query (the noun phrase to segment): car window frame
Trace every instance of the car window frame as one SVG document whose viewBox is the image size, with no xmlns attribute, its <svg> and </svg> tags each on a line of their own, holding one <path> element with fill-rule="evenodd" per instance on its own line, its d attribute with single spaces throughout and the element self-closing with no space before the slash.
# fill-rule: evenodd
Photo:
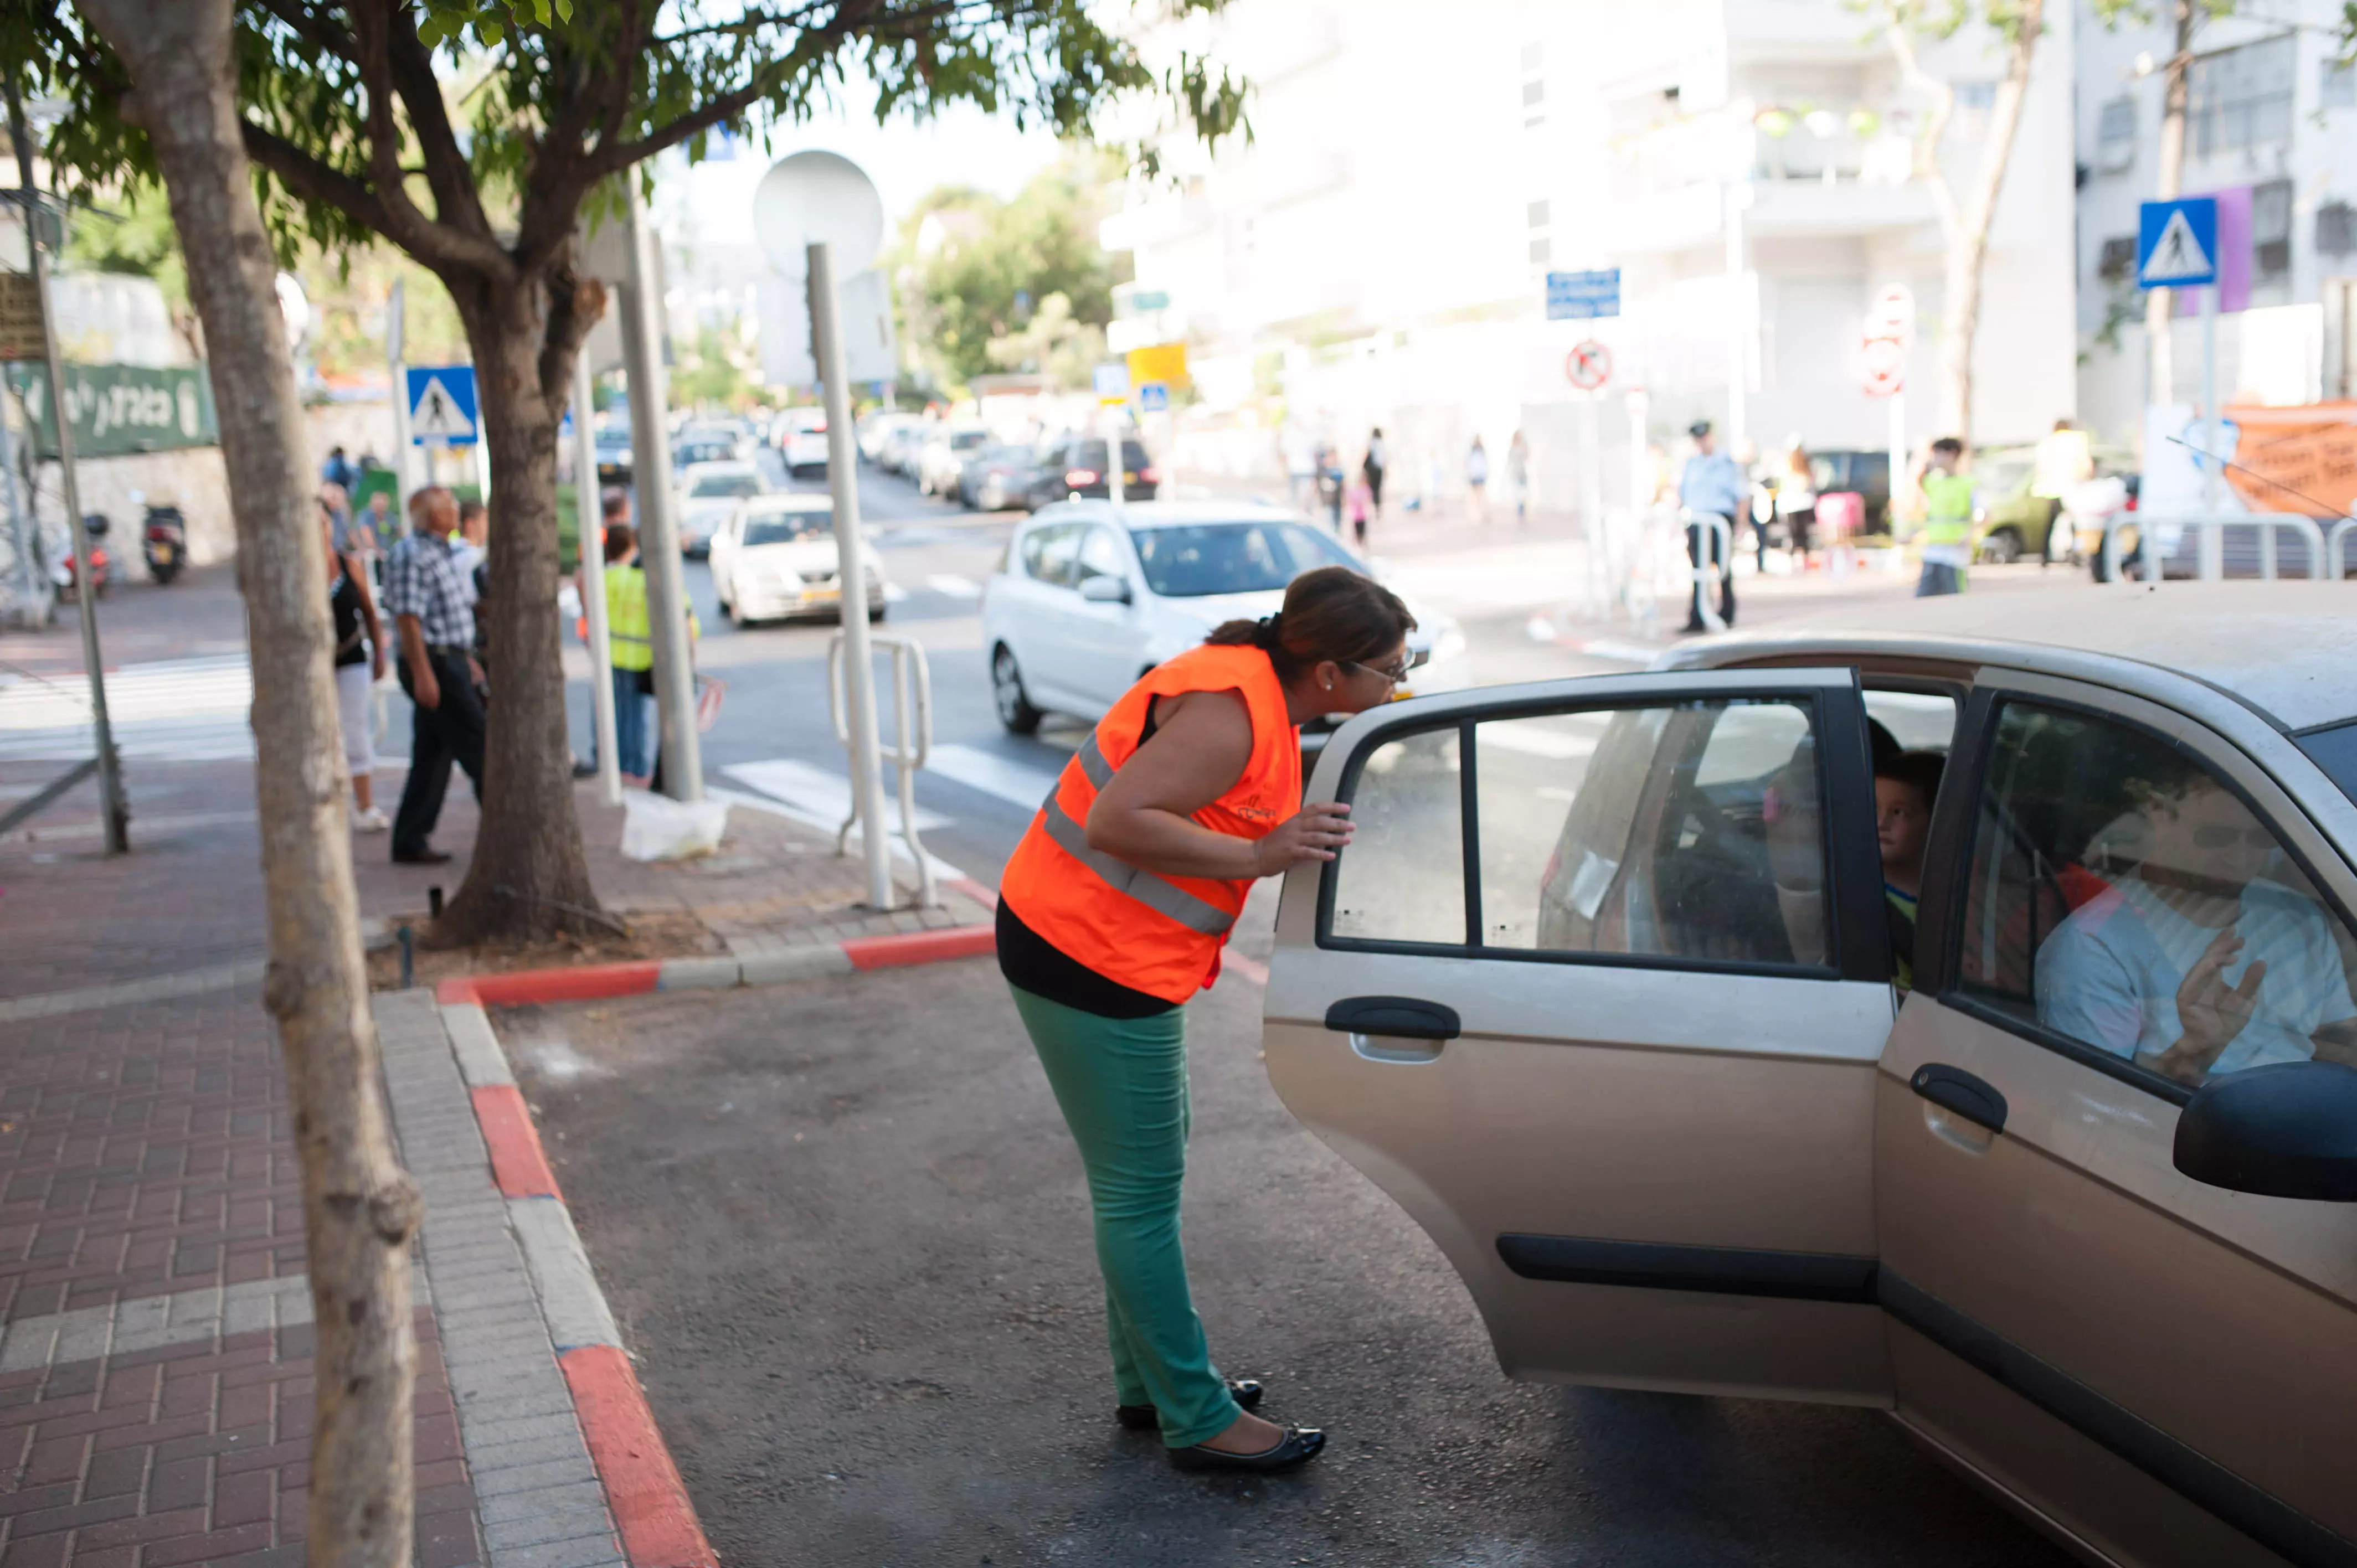
<svg viewBox="0 0 2357 1568">
<path fill-rule="evenodd" d="M 2200 1086 L 2188 1085 L 1968 993 L 1961 986 L 1961 954 L 1979 805 L 1996 755 L 1996 729 L 2006 702 L 2069 712 L 2133 730 L 2158 743 L 2187 753 L 2267 829 L 2334 918 L 2357 932 L 2357 920 L 2294 832 L 2286 832 L 2284 815 L 2255 797 L 2227 762 L 2230 757 L 2263 773 L 2265 766 L 2227 737 L 2193 716 L 2141 696 L 2126 700 L 2169 714 L 2199 740 L 2190 740 L 2106 703 L 2083 683 L 2040 680 L 2035 684 L 1976 683 L 1969 710 L 1961 722 L 1927 845 L 1925 882 L 1920 900 L 1915 987 L 1942 1004 L 2178 1106 L 2190 1104 Z M 2310 834 L 2330 843 L 2287 789 L 2284 800 Z M 1950 778 L 1969 778 L 1970 789 L 1958 796 L 1946 788 Z M 2083 696 L 2049 689 L 2066 686 Z"/>
<path fill-rule="evenodd" d="M 1073 554 L 1075 575 L 1070 586 L 1076 591 L 1083 584 L 1094 576 L 1111 576 L 1129 585 L 1131 562 L 1119 535 L 1123 532 L 1103 521 L 1091 521 L 1080 525 L 1082 530 L 1080 542 Z M 1115 561 L 1114 569 L 1109 572 L 1096 570 L 1086 565 L 1083 559 L 1092 539 L 1103 538 Z"/>
<path fill-rule="evenodd" d="M 1561 695 L 1496 703 L 1443 715 L 1402 713 L 1359 738 L 1337 781 L 1333 798 L 1346 804 L 1355 799 L 1366 763 L 1384 745 L 1419 734 L 1458 731 L 1458 803 L 1466 940 L 1454 944 L 1335 936 L 1333 923 L 1342 858 L 1325 864 L 1318 879 L 1312 941 L 1318 949 L 1415 957 L 1627 968 L 1828 982 L 1864 980 L 1888 984 L 1894 974 L 1888 930 L 1880 913 L 1883 900 L 1862 689 L 1854 682 L 1847 701 L 1827 703 L 1821 688 L 1762 685 L 1713 692 L 1708 671 L 1664 672 L 1662 692 L 1566 701 Z M 1478 725 L 1497 721 L 1661 707 L 1695 702 L 1787 702 L 1804 708 L 1824 759 L 1854 746 L 1858 767 L 1820 766 L 1818 782 L 1825 872 L 1834 892 L 1826 906 L 1828 962 L 1818 965 L 1494 946 L 1484 943 L 1480 845 Z"/>
</svg>

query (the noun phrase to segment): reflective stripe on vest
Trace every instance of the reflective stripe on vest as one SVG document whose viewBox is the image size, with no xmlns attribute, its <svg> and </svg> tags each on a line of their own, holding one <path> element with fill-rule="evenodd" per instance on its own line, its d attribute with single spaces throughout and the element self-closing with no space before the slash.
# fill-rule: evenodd
<svg viewBox="0 0 2357 1568">
<path fill-rule="evenodd" d="M 1114 704 L 1060 773 L 1050 794 L 1002 873 L 999 891 L 1007 907 L 1039 936 L 1076 961 L 1119 984 L 1181 1004 L 1218 974 L 1220 950 L 1256 878 L 1157 875 L 1090 845 L 1083 825 L 1095 798 L 1143 743 L 1156 700 L 1201 691 L 1234 691 L 1245 703 L 1252 723 L 1253 750 L 1235 783 L 1219 798 L 1189 814 L 1200 826 L 1249 842 L 1265 835 L 1299 809 L 1299 736 L 1286 711 L 1284 690 L 1265 653 L 1254 647 L 1203 646 L 1192 649 L 1148 672 Z"/>
<path fill-rule="evenodd" d="M 1234 924 L 1235 916 L 1200 898 L 1160 875 L 1133 865 L 1088 844 L 1083 827 L 1064 811 L 1057 797 L 1060 790 L 1060 779 L 1043 802 L 1043 825 L 1049 837 L 1111 887 L 1192 929 L 1212 937 L 1223 934 Z M 1100 791 L 1109 783 L 1114 772 L 1092 734 L 1075 757 L 1084 773 Z"/>
<path fill-rule="evenodd" d="M 608 567 L 604 575 L 612 668 L 623 671 L 641 671 L 651 669 L 651 646 L 644 571 L 637 566 Z"/>
<path fill-rule="evenodd" d="M 1932 544 L 1962 544 L 1969 538 L 1973 504 L 1973 481 L 1964 475 L 1926 474 L 1922 483 L 1928 510 L 1923 540 Z"/>
</svg>

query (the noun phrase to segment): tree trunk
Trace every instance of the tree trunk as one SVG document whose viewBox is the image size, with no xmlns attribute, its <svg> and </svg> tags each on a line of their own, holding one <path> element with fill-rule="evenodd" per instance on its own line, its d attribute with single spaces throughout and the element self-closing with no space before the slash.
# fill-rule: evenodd
<svg viewBox="0 0 2357 1568">
<path fill-rule="evenodd" d="M 1971 432 L 1974 352 L 1988 235 L 2018 132 L 2036 48 L 2042 27 L 2043 0 L 2023 0 L 2009 45 L 2006 74 L 1996 89 L 1972 189 L 1949 242 L 1945 271 L 1940 360 L 1940 420 L 1942 432 L 1969 440 Z"/>
<path fill-rule="evenodd" d="M 2174 51 L 2166 70 L 2163 113 L 2159 131 L 2155 199 L 2172 199 L 2181 192 L 2191 43 L 2195 22 L 2194 0 L 2174 0 Z M 2146 324 L 2149 351 L 2148 402 L 2165 404 L 2175 402 L 2173 361 L 2173 291 L 2156 287 L 2146 294 Z"/>
<path fill-rule="evenodd" d="M 212 350 L 210 366 L 237 534 L 239 575 L 248 611 L 258 756 L 256 783 L 269 930 L 264 1003 L 277 1022 L 289 1081 L 303 1182 L 309 1274 L 317 1328 L 307 1559 L 314 1568 L 406 1568 L 412 1551 L 412 1398 L 415 1362 L 407 1249 L 421 1217 L 420 1200 L 392 1147 L 359 932 L 347 814 L 348 787 L 333 685 L 324 555 L 294 376 L 275 295 L 274 260 L 257 207 L 236 113 L 231 0 L 80 0 L 81 8 L 120 57 L 135 82 L 124 116 L 145 129 L 166 182 L 192 295 Z"/>
<path fill-rule="evenodd" d="M 561 651 L 559 544 L 555 501 L 556 448 L 563 403 L 544 390 L 551 383 L 569 390 L 573 359 L 587 326 L 578 311 L 549 311 L 550 288 L 531 282 L 508 292 L 480 286 L 461 295 L 460 307 L 482 392 L 479 401 L 492 482 L 488 595 L 478 611 L 484 618 L 490 693 L 481 823 L 465 882 L 435 930 L 437 944 L 588 930 L 605 926 L 589 877 L 572 781 Z M 594 475 L 579 487 L 576 516 L 596 526 Z"/>
</svg>

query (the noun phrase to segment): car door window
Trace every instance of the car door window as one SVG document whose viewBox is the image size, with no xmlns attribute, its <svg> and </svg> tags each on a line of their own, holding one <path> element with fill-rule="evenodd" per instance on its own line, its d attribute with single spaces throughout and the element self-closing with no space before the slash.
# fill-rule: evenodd
<svg viewBox="0 0 2357 1568">
<path fill-rule="evenodd" d="M 1055 586 L 1071 586 L 1081 528 L 1074 524 L 1060 524 L 1037 529 L 1025 538 L 1023 555 L 1027 574 L 1038 582 Z"/>
<path fill-rule="evenodd" d="M 2357 940 L 2272 830 L 2240 795 L 2182 746 L 2126 723 L 2061 707 L 2011 700 L 1999 710 L 1979 799 L 1955 965 L 1960 992 L 2069 1053 L 2158 1084 L 2190 1085 L 2254 1067 L 2321 1057 L 2357 1064 L 2357 1004 L 2350 987 Z"/>
<path fill-rule="evenodd" d="M 1355 837 L 1337 865 L 1330 935 L 1340 938 L 1478 946 L 1488 956 L 1634 957 L 1821 972 L 1831 954 L 1822 800 L 1812 705 L 1803 700 L 1729 698 L 1486 719 L 1471 726 L 1477 877 L 1464 878 L 1460 729 L 1403 737 L 1371 751 L 1350 792 Z"/>
<path fill-rule="evenodd" d="M 1074 586 L 1100 575 L 1126 581 L 1126 566 L 1118 545 L 1108 530 L 1101 527 L 1091 527 L 1085 530 L 1076 558 Z"/>
</svg>

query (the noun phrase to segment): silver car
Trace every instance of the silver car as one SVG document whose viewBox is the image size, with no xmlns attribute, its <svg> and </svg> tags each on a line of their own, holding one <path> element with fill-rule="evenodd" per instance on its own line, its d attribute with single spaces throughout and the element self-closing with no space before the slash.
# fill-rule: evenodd
<svg viewBox="0 0 2357 1568">
<path fill-rule="evenodd" d="M 2357 1558 L 2357 589 L 2279 582 L 1902 602 L 1888 629 L 1746 636 L 1686 646 L 1650 672 L 1442 694 L 1361 714 L 1329 742 L 1307 794 L 1350 801 L 1359 834 L 1335 863 L 1296 868 L 1285 886 L 1266 1001 L 1265 1061 L 1284 1102 L 1418 1220 L 1461 1275 L 1510 1376 L 1874 1406 L 2090 1561 L 2125 1564 L 2352 1563 Z M 1895 898 L 1878 839 L 1878 785 L 1910 773 L 1933 792 L 1919 886 Z"/>
</svg>

